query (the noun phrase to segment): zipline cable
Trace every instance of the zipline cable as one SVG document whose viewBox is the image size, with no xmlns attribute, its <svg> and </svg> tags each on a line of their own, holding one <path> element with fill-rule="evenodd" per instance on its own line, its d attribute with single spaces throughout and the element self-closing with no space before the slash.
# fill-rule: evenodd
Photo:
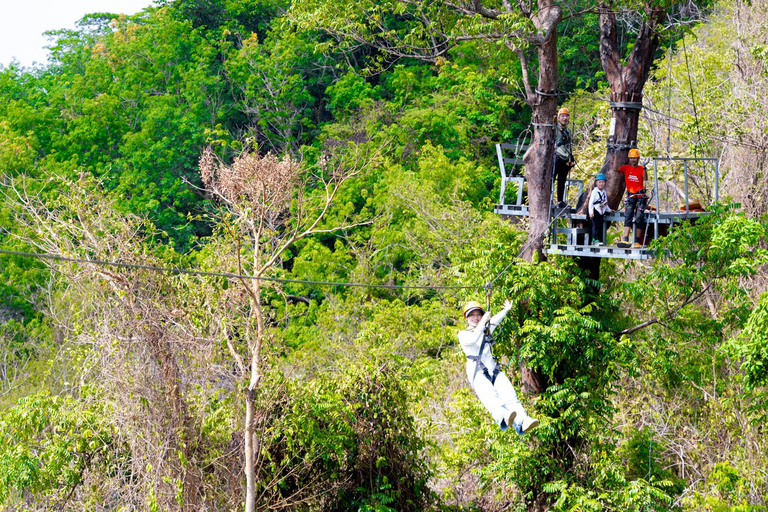
<svg viewBox="0 0 768 512">
<path fill-rule="evenodd" d="M 667 121 L 668 127 L 666 151 L 668 159 L 671 157 L 670 149 L 671 145 L 671 124 L 672 120 L 671 111 L 671 82 L 672 78 L 671 75 L 672 53 L 673 39 L 671 34 L 670 36 L 670 43 L 668 59 L 667 82 Z"/>
<path fill-rule="evenodd" d="M 543 230 L 542 230 L 526 244 L 522 247 L 518 255 L 500 272 L 490 281 L 483 287 L 487 290 L 490 290 L 495 282 L 504 274 L 506 273 L 511 266 L 513 266 L 526 250 L 547 231 L 549 230 L 553 223 L 557 221 L 560 216 L 556 214 L 554 217 Z"/>
<path fill-rule="evenodd" d="M 452 289 L 461 289 L 484 290 L 486 286 L 447 286 L 425 285 L 393 285 L 346 282 L 335 282 L 277 278 L 221 272 L 206 271 L 173 267 L 162 267 L 158 266 L 92 259 L 78 258 L 45 253 L 33 253 L 0 249 L 0 254 L 14 255 L 15 256 L 90 264 L 101 266 L 110 266 L 123 268 L 138 269 L 178 274 L 232 278 L 287 283 L 329 286 L 338 286 L 385 289 L 431 289 L 435 290 Z"/>
<path fill-rule="evenodd" d="M 693 88 L 691 74 L 689 66 L 688 56 L 685 41 L 685 34 L 682 39 L 683 51 L 685 59 L 687 75 L 690 89 L 696 127 L 698 144 L 701 145 L 701 137 L 696 103 L 694 90 Z M 697 150 L 695 145 L 694 148 L 694 157 L 697 157 Z"/>
<path fill-rule="evenodd" d="M 555 216 L 550 223 L 529 242 L 522 247 L 519 254 L 495 277 L 484 286 L 451 286 L 429 285 L 395 285 L 321 281 L 277 278 L 222 272 L 206 271 L 173 267 L 163 267 L 151 265 L 102 260 L 71 257 L 47 253 L 37 253 L 0 249 L 1 254 L 37 259 L 41 259 L 124 268 L 137 269 L 176 274 L 244 279 L 272 282 L 302 284 L 324 286 L 332 286 L 387 289 L 454 290 L 458 289 L 477 290 L 484 290 L 489 293 L 493 284 L 507 271 L 538 238 L 542 236 L 560 216 Z"/>
</svg>

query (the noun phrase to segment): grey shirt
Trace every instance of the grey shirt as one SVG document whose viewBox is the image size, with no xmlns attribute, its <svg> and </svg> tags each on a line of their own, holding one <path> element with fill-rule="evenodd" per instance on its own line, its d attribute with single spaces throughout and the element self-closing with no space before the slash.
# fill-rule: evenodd
<svg viewBox="0 0 768 512">
<path fill-rule="evenodd" d="M 555 153 L 558 159 L 565 162 L 571 161 L 573 159 L 572 154 L 572 149 L 571 147 L 572 143 L 570 131 L 568 130 L 567 126 L 563 126 L 559 123 L 557 123 L 556 130 Z"/>
</svg>

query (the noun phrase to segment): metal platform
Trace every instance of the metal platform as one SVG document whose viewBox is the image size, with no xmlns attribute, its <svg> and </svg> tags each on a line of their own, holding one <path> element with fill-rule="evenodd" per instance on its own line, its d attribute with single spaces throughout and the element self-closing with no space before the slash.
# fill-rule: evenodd
<svg viewBox="0 0 768 512">
<path fill-rule="evenodd" d="M 658 216 L 658 224 L 674 224 L 684 220 L 696 219 L 711 214 L 706 211 L 692 212 L 660 212 L 657 217 L 656 211 L 645 211 L 644 216 L 647 224 L 656 224 Z M 501 215 L 524 216 L 529 216 L 528 205 L 497 204 L 494 208 L 494 212 Z M 562 209 L 553 207 L 554 214 L 561 218 L 565 218 L 571 220 L 587 220 L 587 215 L 575 213 L 575 208 L 568 208 Z M 624 212 L 621 210 L 609 213 L 605 217 L 606 222 L 624 222 Z"/>
<path fill-rule="evenodd" d="M 665 158 L 657 157 L 653 159 L 654 181 L 654 191 L 652 196 L 655 200 L 643 214 L 646 226 L 653 226 L 652 238 L 656 239 L 666 233 L 668 227 L 686 220 L 694 220 L 710 214 L 704 210 L 691 211 L 688 181 L 689 162 L 705 163 L 709 162 L 714 164 L 714 201 L 719 200 L 719 160 L 715 158 Z M 636 249 L 607 246 L 589 245 L 589 233 L 585 228 L 576 226 L 573 221 L 589 221 L 586 214 L 576 213 L 576 209 L 569 206 L 562 208 L 551 206 L 550 217 L 549 244 L 545 246 L 545 253 L 581 257 L 589 257 L 646 260 L 655 258 L 662 255 L 649 248 Z M 529 146 L 529 141 L 519 140 L 517 144 L 496 144 L 496 149 L 501 177 L 499 204 L 494 206 L 494 213 L 508 216 L 529 217 L 529 210 L 525 195 L 526 177 L 516 174 L 524 164 L 522 157 Z M 684 193 L 675 187 L 676 192 L 684 202 L 684 208 L 679 211 L 661 211 L 659 180 L 659 162 L 671 165 L 675 162 L 683 162 Z M 624 223 L 624 211 L 615 211 L 606 215 L 602 238 L 605 239 L 608 223 Z M 566 180 L 566 193 L 573 187 L 577 188 L 576 198 L 580 197 L 585 184 L 580 180 Z M 507 184 L 513 184 L 515 188 L 514 204 L 506 204 Z M 554 219 L 565 219 L 570 224 L 566 227 Z M 556 243 L 565 239 L 565 244 Z M 665 208 L 670 207 L 667 200 Z"/>
<path fill-rule="evenodd" d="M 524 216 L 529 216 L 529 207 L 525 204 L 518 205 L 498 204 L 494 208 L 494 212 L 501 215 Z M 555 206 L 552 206 L 552 215 L 560 218 L 569 219 L 579 217 L 575 213 L 575 209 L 571 207 L 559 208 Z M 585 217 L 583 214 L 581 217 Z"/>
<path fill-rule="evenodd" d="M 706 211 L 693 211 L 687 212 L 683 211 L 677 212 L 665 212 L 645 211 L 644 214 L 646 224 L 674 224 L 684 220 L 697 219 L 710 213 Z M 605 215 L 604 220 L 607 222 L 624 222 L 624 213 L 621 209 L 620 211 L 614 211 Z M 574 220 L 587 220 L 587 214 L 578 214 L 571 212 L 566 212 L 560 217 L 565 217 Z"/>
<path fill-rule="evenodd" d="M 499 204 L 494 207 L 494 212 L 501 215 L 505 215 L 520 216 L 528 217 L 529 215 L 528 205 L 517 205 Z"/>
<path fill-rule="evenodd" d="M 619 248 L 615 246 L 572 245 L 556 244 L 552 244 L 545 247 L 545 253 L 552 255 L 558 255 L 584 257 L 613 258 L 620 259 L 647 260 L 657 258 L 657 252 L 649 248 L 636 249 L 626 248 Z"/>
</svg>

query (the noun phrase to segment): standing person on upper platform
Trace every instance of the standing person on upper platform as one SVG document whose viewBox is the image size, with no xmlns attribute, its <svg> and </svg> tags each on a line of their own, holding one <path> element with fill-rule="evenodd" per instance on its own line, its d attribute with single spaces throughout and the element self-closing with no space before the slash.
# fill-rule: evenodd
<svg viewBox="0 0 768 512">
<path fill-rule="evenodd" d="M 575 163 L 572 153 L 572 141 L 571 134 L 567 127 L 570 117 L 569 112 L 567 108 L 561 108 L 558 113 L 556 127 L 554 176 L 552 180 L 557 179 L 557 206 L 561 208 L 565 207 L 564 196 L 567 177 L 570 170 Z"/>
<path fill-rule="evenodd" d="M 523 434 L 535 428 L 539 422 L 528 415 L 521 404 L 511 383 L 501 369 L 492 352 L 493 341 L 491 335 L 512 307 L 511 301 L 506 300 L 504 309 L 492 317 L 490 312 L 485 313 L 479 302 L 471 301 L 464 306 L 463 313 L 468 326 L 458 333 L 459 342 L 467 358 L 466 373 L 471 386 L 482 403 L 503 431 L 512 425 L 518 434 Z"/>
<path fill-rule="evenodd" d="M 647 198 L 644 184 L 648 179 L 647 171 L 644 166 L 639 165 L 640 153 L 638 149 L 631 148 L 628 155 L 629 164 L 621 166 L 617 171 L 624 175 L 627 194 L 625 201 L 624 226 L 624 232 L 621 241 L 616 244 L 621 248 L 628 248 L 631 244 L 629 236 L 635 226 L 633 248 L 638 249 L 643 247 L 645 231 L 645 221 L 644 214 Z"/>
<path fill-rule="evenodd" d="M 592 245 L 601 246 L 605 242 L 603 233 L 604 215 L 612 211 L 608 204 L 607 196 L 605 191 L 606 177 L 603 173 L 599 173 L 595 179 L 595 186 L 591 193 L 588 206 L 589 216 L 592 222 L 591 236 L 592 238 Z"/>
</svg>

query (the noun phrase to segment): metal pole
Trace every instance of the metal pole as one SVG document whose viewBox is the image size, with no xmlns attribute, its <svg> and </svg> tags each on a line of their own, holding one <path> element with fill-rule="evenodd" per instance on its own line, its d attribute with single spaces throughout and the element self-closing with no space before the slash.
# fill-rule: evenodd
<svg viewBox="0 0 768 512">
<path fill-rule="evenodd" d="M 684 159 L 684 171 L 685 193 L 685 209 L 687 215 L 689 212 L 689 201 L 688 178 L 688 159 Z"/>
<path fill-rule="evenodd" d="M 496 148 L 499 165 L 501 176 L 500 197 L 499 204 L 502 205 L 506 204 L 505 201 L 506 179 L 507 178 L 506 173 L 502 148 L 500 143 L 496 144 Z"/>
<path fill-rule="evenodd" d="M 553 162 L 551 174 L 551 191 L 549 201 L 550 202 L 549 209 L 549 213 L 547 219 L 548 225 L 551 221 L 551 215 L 556 212 L 556 206 L 552 204 L 555 199 L 555 182 L 556 160 L 557 158 L 555 150 L 552 154 Z M 557 221 L 555 217 L 554 225 L 551 228 L 551 236 L 552 244 L 557 244 Z M 556 138 L 556 131 L 555 133 L 555 140 Z"/>
<path fill-rule="evenodd" d="M 718 159 L 716 160 L 715 161 L 715 201 L 719 201 L 719 159 Z"/>
</svg>

